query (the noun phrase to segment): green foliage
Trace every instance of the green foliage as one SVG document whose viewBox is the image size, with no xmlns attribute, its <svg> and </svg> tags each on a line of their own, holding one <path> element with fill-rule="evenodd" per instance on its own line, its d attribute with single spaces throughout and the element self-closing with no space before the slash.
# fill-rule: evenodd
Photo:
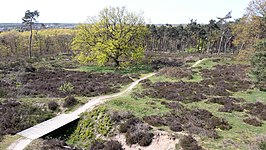
<svg viewBox="0 0 266 150">
<path fill-rule="evenodd" d="M 4 97 L 8 94 L 7 93 L 4 89 L 0 88 L 0 98 Z"/>
<path fill-rule="evenodd" d="M 98 17 L 90 18 L 88 24 L 81 24 L 77 27 L 78 31 L 76 36 L 73 41 L 72 46 L 73 50 L 80 50 L 82 51 L 77 58 L 80 62 L 96 61 L 99 65 L 103 65 L 111 60 L 114 61 L 116 67 L 119 67 L 128 64 L 128 62 L 133 61 L 140 59 L 143 55 L 144 50 L 143 43 L 148 29 L 144 25 L 144 21 L 143 17 L 139 14 L 134 13 L 127 11 L 125 7 L 119 8 L 120 7 L 112 7 L 103 9 L 99 14 Z"/>
<path fill-rule="evenodd" d="M 14 142 L 20 138 L 22 138 L 20 136 L 16 134 L 17 135 L 6 135 L 4 136 L 2 141 L 0 143 L 0 148 L 1 150 L 5 150 L 8 149 L 9 146 Z"/>
<path fill-rule="evenodd" d="M 188 53 L 196 53 L 200 51 L 196 48 L 187 48 L 184 50 Z"/>
<path fill-rule="evenodd" d="M 259 143 L 259 146 L 260 150 L 266 150 L 266 141 L 263 141 Z"/>
<path fill-rule="evenodd" d="M 266 39 L 262 39 L 264 40 L 261 40 L 254 46 L 256 50 L 255 54 L 252 56 L 251 61 L 252 67 L 253 65 L 252 70 L 255 75 L 258 82 L 262 83 L 266 83 Z"/>
<path fill-rule="evenodd" d="M 247 101 L 249 102 L 253 102 L 253 103 L 257 101 L 258 100 L 262 101 L 262 102 L 266 103 L 266 92 L 258 90 L 259 89 L 254 89 L 250 90 L 241 92 L 234 93 L 234 96 L 239 98 L 243 98 Z"/>
<path fill-rule="evenodd" d="M 25 15 L 22 19 L 24 24 L 31 26 L 33 24 L 34 24 L 35 21 L 36 23 L 36 18 L 39 17 L 39 12 L 36 10 L 32 12 L 29 10 L 28 9 L 25 13 Z"/>
<path fill-rule="evenodd" d="M 259 40 L 254 46 L 254 47 L 256 50 L 257 51 L 265 51 L 266 49 L 266 39 L 261 39 L 263 40 Z"/>
<path fill-rule="evenodd" d="M 76 32 L 76 30 L 70 29 L 43 29 L 41 30 L 32 30 L 32 54 L 35 56 L 43 56 L 49 54 L 59 54 L 60 52 L 69 53 L 71 48 L 70 47 L 73 38 Z M 0 34 L 0 50 L 1 54 L 0 56 L 8 57 L 12 56 L 17 58 L 19 56 L 26 56 L 27 54 L 27 50 L 29 41 L 30 31 L 21 32 L 13 30 L 9 31 L 6 31 Z"/>
<path fill-rule="evenodd" d="M 77 127 L 73 134 L 70 136 L 67 142 L 72 145 L 78 145 L 81 147 L 85 148 L 89 148 L 93 141 L 102 137 L 107 136 L 110 131 L 112 128 L 112 124 L 109 116 L 107 113 L 107 109 L 104 107 L 99 107 L 88 113 L 84 113 L 81 117 Z"/>
<path fill-rule="evenodd" d="M 69 82 L 62 84 L 58 89 L 61 91 L 65 92 L 65 93 L 69 94 L 73 91 L 74 87 L 70 82 Z"/>
<path fill-rule="evenodd" d="M 32 30 L 33 30 L 32 26 L 34 23 L 35 21 L 36 23 L 36 19 L 39 15 L 39 12 L 36 10 L 32 12 L 29 10 L 28 9 L 25 13 L 25 15 L 22 19 L 23 23 L 24 24 L 30 27 L 30 31 L 29 42 L 29 56 L 31 59 L 32 55 L 32 32 L 33 34 Z"/>
<path fill-rule="evenodd" d="M 158 99 L 158 101 L 154 101 L 150 99 L 142 98 L 132 98 L 135 96 L 125 95 L 127 96 L 122 96 L 106 102 L 105 106 L 113 110 L 122 111 L 129 111 L 131 112 L 138 117 L 148 116 L 149 115 L 162 114 L 169 111 L 169 108 L 166 108 L 164 104 L 163 106 Z M 141 91 L 137 89 L 135 89 L 133 90 L 141 94 Z M 148 104 L 148 103 L 152 103 L 153 104 Z"/>
</svg>

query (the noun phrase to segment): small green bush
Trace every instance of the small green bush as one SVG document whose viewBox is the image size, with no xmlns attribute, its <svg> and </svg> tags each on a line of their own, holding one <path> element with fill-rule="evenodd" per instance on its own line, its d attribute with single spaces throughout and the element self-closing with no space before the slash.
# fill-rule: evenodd
<svg viewBox="0 0 266 150">
<path fill-rule="evenodd" d="M 194 48 L 190 47 L 192 48 L 187 48 L 184 50 L 188 53 L 196 53 L 201 51 L 196 48 Z"/>
<path fill-rule="evenodd" d="M 74 87 L 70 82 L 69 82 L 62 84 L 58 89 L 61 91 L 67 93 L 65 94 L 69 94 L 73 91 Z"/>
<path fill-rule="evenodd" d="M 102 137 L 106 137 L 111 130 L 112 128 L 112 123 L 110 118 L 105 107 L 99 107 L 88 113 L 84 113 L 81 117 L 75 130 L 70 136 L 68 140 L 68 143 L 72 145 L 78 145 L 83 148 L 86 149 L 90 148 L 91 146 L 96 147 L 101 146 L 101 144 L 99 143 L 94 143 L 96 138 L 98 140 L 102 138 Z"/>
</svg>

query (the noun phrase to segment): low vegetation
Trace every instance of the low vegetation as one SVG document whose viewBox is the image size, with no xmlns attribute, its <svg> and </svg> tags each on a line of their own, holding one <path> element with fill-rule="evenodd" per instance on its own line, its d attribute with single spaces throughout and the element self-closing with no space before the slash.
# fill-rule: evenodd
<svg viewBox="0 0 266 150">
<path fill-rule="evenodd" d="M 98 17 L 90 19 L 90 24 L 81 24 L 75 29 L 45 29 L 38 31 L 31 28 L 33 22 L 29 22 L 30 31 L 11 31 L 0 33 L 0 48 L 1 54 L 0 73 L 0 149 L 5 149 L 10 142 L 19 138 L 16 133 L 55 116 L 75 109 L 79 106 L 86 103 L 93 97 L 116 93 L 138 79 L 151 72 L 157 72 L 153 77 L 143 80 L 130 91 L 116 97 L 107 100 L 101 105 L 82 114 L 79 119 L 35 141 L 26 149 L 87 149 L 120 150 L 129 148 L 136 149 L 142 149 L 149 148 L 193 150 L 214 149 L 266 149 L 266 100 L 265 81 L 266 77 L 265 29 L 265 1 L 252 0 L 244 16 L 236 21 L 228 22 L 231 17 L 231 12 L 217 21 L 211 20 L 207 25 L 199 24 L 193 19 L 189 24 L 176 26 L 168 25 L 157 26 L 153 25 L 145 25 L 142 15 L 129 12 L 126 8 L 112 7 L 106 8 L 100 12 Z M 191 66 L 203 58 L 205 59 L 195 66 Z M 29 48 L 27 53 L 28 37 L 30 37 Z M 28 11 L 24 14 L 27 20 L 27 13 L 32 13 Z M 24 58 L 27 54 L 31 58 Z"/>
<path fill-rule="evenodd" d="M 265 92 L 255 88 L 256 84 L 250 76 L 250 66 L 247 64 L 239 64 L 229 58 L 223 59 L 216 58 L 207 58 L 202 64 L 194 68 L 189 68 L 191 65 L 191 58 L 187 61 L 175 60 L 177 66 L 172 66 L 164 62 L 171 62 L 173 60 L 161 59 L 163 61 L 149 62 L 155 66 L 158 66 L 153 69 L 159 68 L 156 76 L 144 80 L 130 92 L 106 102 L 103 106 L 95 108 L 93 111 L 83 114 L 77 125 L 73 125 L 66 133 L 61 132 L 62 136 L 58 135 L 58 140 L 53 137 L 42 140 L 39 147 L 48 148 L 46 147 L 61 149 L 66 146 L 72 149 L 80 149 L 84 148 L 97 149 L 107 149 L 111 147 L 115 149 L 120 149 L 127 145 L 145 147 L 152 145 L 157 137 L 155 133 L 161 130 L 167 133 L 176 135 L 180 140 L 177 147 L 184 149 L 190 149 L 194 147 L 198 149 L 220 149 L 225 146 L 228 149 L 238 148 L 243 149 L 249 146 L 253 139 L 265 133 Z M 109 69 L 100 67 L 97 71 L 97 67 L 90 68 L 86 71 L 79 68 L 74 71 L 62 69 L 57 70 L 52 67 L 48 67 L 44 69 L 36 64 L 32 68 L 28 67 L 27 72 L 23 70 L 15 76 L 12 70 L 7 73 L 1 74 L 4 78 L 0 79 L 4 84 L 3 89 L 10 88 L 4 97 L 10 97 L 10 93 L 17 93 L 18 99 L 34 106 L 34 102 L 38 102 L 42 109 L 49 109 L 48 113 L 60 113 L 65 109 L 70 110 L 75 109 L 77 105 L 86 102 L 86 97 L 118 92 L 120 88 L 126 85 L 149 71 L 137 72 L 137 75 L 130 71 L 121 72 L 121 70 L 108 72 Z M 239 138 L 244 140 L 240 133 L 247 132 L 245 142 L 234 140 Z M 35 88 L 41 83 L 48 84 L 47 88 Z M 26 90 L 31 92 L 27 95 L 20 92 Z M 114 137 L 122 135 L 125 141 Z M 102 86 L 106 91 L 100 92 Z M 263 141 L 255 145 L 263 145 Z M 12 76 L 12 80 L 6 80 Z M 91 86 L 91 90 L 86 90 Z M 231 144 L 228 144 L 228 139 Z"/>
<path fill-rule="evenodd" d="M 44 121 L 53 117 L 55 115 L 47 111 L 42 110 L 42 108 L 37 108 L 39 107 L 29 105 L 15 100 L 6 100 L 1 102 L 0 103 L 0 118 L 1 122 L 0 127 L 0 140 L 2 139 L 4 135 L 10 134 L 13 135 L 20 131 L 21 131 L 34 125 Z"/>
<path fill-rule="evenodd" d="M 110 118 L 105 107 L 98 107 L 100 108 L 96 109 L 91 112 L 83 114 L 75 130 L 70 136 L 66 143 L 68 143 L 72 145 L 76 145 L 83 148 L 89 148 L 95 140 L 101 140 L 102 138 L 107 136 L 110 132 L 112 128 L 112 123 Z"/>
</svg>

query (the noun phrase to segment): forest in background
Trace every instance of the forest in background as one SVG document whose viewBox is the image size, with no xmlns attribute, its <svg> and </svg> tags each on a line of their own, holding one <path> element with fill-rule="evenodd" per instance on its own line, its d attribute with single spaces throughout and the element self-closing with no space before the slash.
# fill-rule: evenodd
<svg viewBox="0 0 266 150">
<path fill-rule="evenodd" d="M 242 18 L 237 19 L 234 21 L 227 21 L 232 17 L 230 12 L 226 15 L 222 17 L 217 17 L 217 19 L 211 19 L 208 24 L 200 24 L 195 20 L 192 19 L 188 24 L 180 25 L 170 25 L 172 24 L 159 25 L 147 24 L 146 26 L 149 32 L 147 33 L 146 38 L 143 42 L 146 51 L 166 52 L 177 53 L 218 53 L 216 54 L 225 53 L 240 53 L 241 58 L 247 58 L 247 56 L 254 52 L 253 45 L 259 40 L 265 38 L 266 34 L 266 21 L 265 14 L 266 10 L 265 3 L 258 1 L 254 1 L 246 8 L 246 12 Z M 37 57 L 49 54 L 55 55 L 61 53 L 69 53 L 73 51 L 71 45 L 78 29 L 77 28 L 69 29 L 47 29 L 44 27 L 34 30 L 33 31 L 33 56 Z M 0 51 L 2 57 L 10 57 L 27 56 L 29 29 L 25 27 L 24 30 L 17 30 L 5 31 L 0 33 Z"/>
</svg>

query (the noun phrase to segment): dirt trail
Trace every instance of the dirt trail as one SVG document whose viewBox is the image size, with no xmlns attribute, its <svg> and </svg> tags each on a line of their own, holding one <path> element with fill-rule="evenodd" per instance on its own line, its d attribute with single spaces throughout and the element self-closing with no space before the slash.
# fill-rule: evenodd
<svg viewBox="0 0 266 150">
<path fill-rule="evenodd" d="M 84 105 L 73 112 L 68 114 L 70 116 L 77 116 L 82 113 L 89 110 L 93 109 L 94 107 L 104 103 L 103 99 L 104 100 L 109 99 L 120 96 L 133 89 L 139 82 L 152 76 L 156 74 L 157 73 L 152 73 L 132 83 L 131 84 L 127 89 L 119 93 L 114 94 L 110 95 L 101 96 L 90 99 L 89 102 Z M 26 137 L 22 137 L 17 140 L 11 144 L 8 148 L 8 150 L 22 150 L 35 139 L 36 139 L 42 136 L 38 136 L 34 135 L 34 137 L 36 138 L 32 139 Z M 200 63 L 206 59 L 202 59 L 200 60 L 199 60 L 193 65 L 190 67 L 195 67 Z M 37 134 L 33 132 L 32 134 Z M 51 131 L 47 133 L 47 134 L 51 132 Z M 32 127 L 33 128 L 36 126 Z M 36 131 L 36 128 L 35 129 Z"/>
<path fill-rule="evenodd" d="M 195 65 L 194 63 L 191 67 L 188 68 L 192 68 L 195 67 L 203 61 L 208 59 L 206 58 L 202 58 L 204 59 L 198 60 L 196 63 L 195 61 Z"/>
</svg>

